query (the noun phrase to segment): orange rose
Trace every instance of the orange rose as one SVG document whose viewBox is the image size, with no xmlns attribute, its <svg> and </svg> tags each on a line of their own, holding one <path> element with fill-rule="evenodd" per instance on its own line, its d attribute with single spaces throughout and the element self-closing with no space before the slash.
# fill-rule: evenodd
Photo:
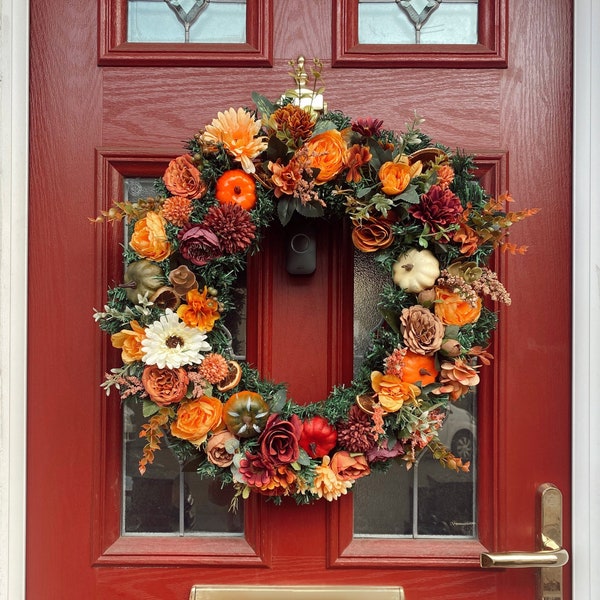
<svg viewBox="0 0 600 600">
<path fill-rule="evenodd" d="M 205 441 L 209 432 L 218 430 L 222 422 L 222 403 L 216 398 L 207 396 L 203 396 L 197 399 L 179 406 L 176 421 L 171 424 L 171 433 L 178 438 L 190 441 L 194 445 L 198 446 Z"/>
<path fill-rule="evenodd" d="M 171 161 L 168 166 L 163 176 L 163 180 L 167 188 L 173 196 L 180 196 L 192 199 L 199 198 L 203 196 L 206 190 L 206 186 L 204 182 L 201 178 L 200 173 L 193 163 L 190 155 L 182 155 Z"/>
<path fill-rule="evenodd" d="M 370 468 L 364 454 L 351 454 L 346 451 L 340 451 L 335 453 L 330 462 L 330 467 L 339 479 L 344 481 L 355 480 L 370 474 Z"/>
<path fill-rule="evenodd" d="M 145 389 L 153 402 L 161 406 L 167 406 L 178 402 L 182 400 L 186 393 L 189 382 L 189 378 L 185 369 L 181 368 L 172 369 L 166 368 L 160 368 L 155 365 L 150 365 L 145 367 L 142 377 L 142 382 Z"/>
<path fill-rule="evenodd" d="M 411 383 L 403 381 L 394 375 L 384 374 L 378 371 L 371 372 L 371 381 L 373 390 L 377 393 L 379 403 L 386 412 L 396 412 L 401 409 L 405 403 L 417 403 L 416 397 L 420 395 L 421 391 L 419 387 Z"/>
<path fill-rule="evenodd" d="M 111 342 L 113 347 L 122 349 L 121 357 L 124 363 L 129 363 L 142 360 L 143 355 L 142 350 L 142 342 L 145 337 L 145 329 L 135 320 L 130 322 L 131 329 L 125 329 L 111 336 Z"/>
<path fill-rule="evenodd" d="M 420 174 L 422 167 L 421 161 L 417 161 L 415 164 L 411 165 L 404 161 L 396 162 L 388 161 L 381 166 L 378 173 L 379 178 L 383 185 L 382 190 L 384 194 L 394 196 L 400 194 L 407 188 L 412 178 Z"/>
<path fill-rule="evenodd" d="M 188 291 L 186 295 L 186 303 L 179 306 L 177 313 L 181 320 L 190 327 L 199 329 L 204 332 L 208 332 L 212 330 L 216 321 L 220 318 L 219 311 L 219 303 L 215 298 L 207 297 L 207 287 L 205 286 L 202 293 L 195 289 Z"/>
<path fill-rule="evenodd" d="M 478 297 L 475 306 L 465 300 L 458 294 L 452 292 L 447 289 L 436 287 L 436 301 L 434 305 L 435 314 L 441 319 L 444 324 L 461 326 L 467 324 L 476 322 L 479 318 L 482 307 L 481 299 Z"/>
<path fill-rule="evenodd" d="M 316 169 L 319 169 L 319 173 L 315 179 L 316 184 L 320 184 L 331 180 L 341 171 L 344 166 L 347 149 L 346 143 L 338 130 L 333 129 L 324 132 L 315 136 L 306 142 L 305 146 L 309 154 L 309 166 Z"/>
<path fill-rule="evenodd" d="M 362 252 L 372 252 L 389 247 L 393 243 L 394 239 L 391 227 L 388 221 L 375 219 L 370 219 L 360 224 L 356 225 L 352 232 L 352 240 L 355 247 Z"/>
<path fill-rule="evenodd" d="M 168 240 L 165 229 L 166 222 L 163 217 L 158 214 L 150 211 L 145 217 L 137 221 L 134 227 L 134 231 L 131 237 L 130 244 L 131 248 L 139 255 L 150 260 L 158 262 L 165 260 L 170 254 L 171 250 L 171 246 Z"/>
</svg>

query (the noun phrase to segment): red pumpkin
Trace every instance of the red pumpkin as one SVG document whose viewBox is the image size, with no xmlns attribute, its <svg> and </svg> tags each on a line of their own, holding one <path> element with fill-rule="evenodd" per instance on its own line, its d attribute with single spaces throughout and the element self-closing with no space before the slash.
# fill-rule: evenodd
<svg viewBox="0 0 600 600">
<path fill-rule="evenodd" d="M 308 453 L 311 458 L 319 458 L 324 456 L 335 447 L 337 440 L 337 430 L 323 417 L 319 416 L 315 416 L 303 423 L 303 427 L 299 442 L 300 446 Z"/>
</svg>

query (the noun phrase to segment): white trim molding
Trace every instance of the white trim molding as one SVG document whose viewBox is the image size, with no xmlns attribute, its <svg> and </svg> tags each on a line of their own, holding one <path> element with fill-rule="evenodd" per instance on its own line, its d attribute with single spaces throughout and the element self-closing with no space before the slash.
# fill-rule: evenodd
<svg viewBox="0 0 600 600">
<path fill-rule="evenodd" d="M 600 366 L 600 204 L 598 196 L 600 188 L 600 156 L 595 146 L 600 135 L 600 2 L 596 0 L 575 0 L 574 44 L 573 219 L 573 387 L 573 447 L 573 541 L 572 546 L 573 598 L 577 600 L 593 600 L 600 597 L 600 513 L 600 453 L 597 449 L 600 421 L 600 389 L 596 376 Z"/>
<path fill-rule="evenodd" d="M 1 13 L 0 30 L 0 312 L 0 549 L 0 600 L 20 600 L 25 598 L 26 414 L 27 229 L 28 147 L 28 25 L 29 3 L 22 0 L 0 0 Z"/>
</svg>

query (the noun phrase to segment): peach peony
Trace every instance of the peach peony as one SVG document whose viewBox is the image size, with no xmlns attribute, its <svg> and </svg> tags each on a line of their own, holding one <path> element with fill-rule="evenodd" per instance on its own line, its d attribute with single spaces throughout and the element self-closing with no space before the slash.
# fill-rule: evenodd
<svg viewBox="0 0 600 600">
<path fill-rule="evenodd" d="M 332 129 L 324 132 L 315 136 L 306 142 L 305 146 L 309 153 L 309 167 L 319 169 L 319 172 L 315 179 L 316 184 L 322 184 L 334 178 L 344 168 L 347 149 L 347 145 L 341 134 L 338 130 Z"/>
<path fill-rule="evenodd" d="M 174 369 L 164 368 L 160 368 L 155 365 L 149 365 L 145 367 L 142 377 L 142 382 L 145 389 L 153 402 L 161 406 L 167 406 L 181 401 L 184 397 L 187 391 L 189 380 L 186 370 L 182 367 Z"/>
<path fill-rule="evenodd" d="M 163 176 L 163 180 L 170 193 L 174 196 L 179 196 L 194 199 L 202 197 L 206 190 L 206 185 L 202 179 L 199 171 L 192 161 L 192 157 L 186 154 L 178 157 L 170 162 Z"/>
<path fill-rule="evenodd" d="M 227 451 L 226 445 L 236 440 L 235 436 L 227 430 L 223 429 L 213 434 L 208 440 L 206 447 L 206 454 L 208 461 L 217 466 L 222 468 L 230 466 L 233 462 L 234 454 Z"/>
<path fill-rule="evenodd" d="M 205 441 L 209 432 L 218 430 L 222 423 L 222 403 L 216 398 L 207 396 L 203 396 L 195 400 L 180 405 L 177 411 L 177 419 L 171 425 L 171 433 L 178 438 L 186 440 L 195 445 L 198 446 Z"/>
<path fill-rule="evenodd" d="M 357 454 L 344 451 L 338 451 L 333 456 L 330 463 L 330 467 L 339 479 L 344 480 L 355 480 L 370 474 L 370 468 L 364 454 Z"/>
<path fill-rule="evenodd" d="M 131 247 L 137 254 L 146 259 L 158 262 L 165 260 L 171 254 L 171 246 L 168 240 L 165 229 L 166 222 L 164 218 L 155 212 L 149 212 L 146 216 L 135 223 L 134 230 L 129 243 Z"/>
<path fill-rule="evenodd" d="M 436 301 L 434 305 L 435 314 L 444 324 L 462 326 L 467 324 L 476 322 L 479 318 L 482 307 L 481 299 L 478 297 L 475 306 L 465 300 L 458 294 L 452 292 L 445 288 L 436 287 Z"/>
<path fill-rule="evenodd" d="M 403 192 L 408 186 L 412 178 L 420 174 L 423 165 L 418 160 L 415 164 L 411 165 L 402 160 L 398 162 L 388 161 L 381 166 L 378 173 L 379 178 L 382 183 L 382 190 L 384 194 L 394 196 Z"/>
<path fill-rule="evenodd" d="M 142 350 L 142 341 L 145 337 L 145 329 L 139 325 L 138 321 L 134 320 L 130 322 L 131 329 L 125 329 L 111 336 L 111 342 L 113 347 L 122 349 L 121 357 L 124 363 L 130 363 L 142 360 L 143 355 Z"/>
</svg>

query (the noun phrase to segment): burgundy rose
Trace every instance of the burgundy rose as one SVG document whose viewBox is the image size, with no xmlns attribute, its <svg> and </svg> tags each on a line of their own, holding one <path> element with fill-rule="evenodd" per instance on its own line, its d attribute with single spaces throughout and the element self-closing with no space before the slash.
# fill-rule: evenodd
<svg viewBox="0 0 600 600">
<path fill-rule="evenodd" d="M 179 233 L 178 237 L 180 244 L 180 250 L 183 257 L 198 266 L 202 266 L 213 260 L 221 255 L 221 247 L 218 239 L 215 233 L 209 229 L 198 225 L 192 225 L 183 228 Z"/>
<path fill-rule="evenodd" d="M 430 224 L 434 230 L 440 229 L 458 222 L 463 211 L 460 200 L 453 192 L 448 189 L 443 189 L 439 186 L 435 185 L 429 189 L 428 193 L 421 195 L 420 204 L 411 206 L 410 211 L 414 217 Z"/>
<path fill-rule="evenodd" d="M 295 414 L 288 420 L 283 420 L 277 415 L 271 415 L 266 423 L 265 428 L 259 439 L 261 449 L 261 453 L 265 460 L 275 467 L 292 463 L 298 459 L 299 455 L 299 441 L 302 431 L 302 422 Z"/>
</svg>

